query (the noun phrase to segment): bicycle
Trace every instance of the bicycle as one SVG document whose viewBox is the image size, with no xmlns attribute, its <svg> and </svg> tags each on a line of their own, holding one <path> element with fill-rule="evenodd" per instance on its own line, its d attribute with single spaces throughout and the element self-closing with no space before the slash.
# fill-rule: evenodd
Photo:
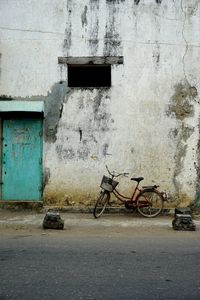
<svg viewBox="0 0 200 300">
<path fill-rule="evenodd" d="M 104 175 L 102 178 L 101 185 L 100 185 L 102 189 L 94 207 L 93 214 L 95 218 L 99 218 L 105 210 L 109 202 L 110 198 L 110 194 L 113 193 L 115 197 L 123 203 L 124 203 L 125 207 L 129 209 L 136 209 L 142 216 L 150 218 L 158 216 L 162 212 L 164 201 L 168 200 L 165 192 L 160 192 L 158 189 L 159 185 L 148 186 L 144 186 L 140 189 L 139 186 L 140 182 L 145 178 L 141 177 L 133 177 L 130 179 L 137 182 L 137 183 L 131 197 L 128 197 L 121 194 L 115 187 L 120 183 L 113 179 L 122 176 L 128 177 L 129 173 L 111 173 L 106 164 L 106 168 L 111 178 Z"/>
</svg>

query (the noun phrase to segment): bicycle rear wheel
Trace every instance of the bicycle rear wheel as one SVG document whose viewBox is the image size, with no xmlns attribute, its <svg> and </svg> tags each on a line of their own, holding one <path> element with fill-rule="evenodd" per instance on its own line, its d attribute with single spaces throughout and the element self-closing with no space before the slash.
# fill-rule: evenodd
<svg viewBox="0 0 200 300">
<path fill-rule="evenodd" d="M 158 216 L 161 212 L 163 208 L 163 199 L 159 192 L 158 192 L 155 190 L 146 191 L 144 190 L 138 195 L 137 202 L 137 209 L 140 214 L 145 217 L 147 217 L 149 218 Z"/>
<path fill-rule="evenodd" d="M 96 204 L 94 208 L 93 214 L 95 218 L 99 218 L 103 213 L 107 205 L 110 198 L 110 193 L 105 191 L 103 192 L 101 192 L 100 195 L 97 200 Z"/>
</svg>

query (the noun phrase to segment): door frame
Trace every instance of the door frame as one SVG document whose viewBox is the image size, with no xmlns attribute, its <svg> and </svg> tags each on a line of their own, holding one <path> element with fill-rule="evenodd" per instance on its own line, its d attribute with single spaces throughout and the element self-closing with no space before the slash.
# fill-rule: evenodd
<svg viewBox="0 0 200 300">
<path fill-rule="evenodd" d="M 3 141 L 2 132 L 3 128 L 2 124 L 4 117 L 5 119 L 8 115 L 10 118 L 16 118 L 20 116 L 21 117 L 30 118 L 32 117 L 37 118 L 44 119 L 44 101 L 27 101 L 7 100 L 1 100 L 0 103 L 0 202 L 7 203 L 17 202 L 18 203 L 28 202 L 29 203 L 39 203 L 43 202 L 43 138 L 42 141 L 42 151 L 41 158 L 42 160 L 41 165 L 42 163 L 41 169 L 42 167 L 41 174 L 41 200 L 35 201 L 19 201 L 13 200 L 8 201 L 6 200 L 2 200 L 2 153 Z M 44 122 L 42 122 L 42 135 L 43 137 L 44 123 Z"/>
<path fill-rule="evenodd" d="M 2 146 L 3 141 L 2 134 L 2 119 L 0 115 L 0 202 L 2 198 L 2 150 L 3 144 Z"/>
</svg>

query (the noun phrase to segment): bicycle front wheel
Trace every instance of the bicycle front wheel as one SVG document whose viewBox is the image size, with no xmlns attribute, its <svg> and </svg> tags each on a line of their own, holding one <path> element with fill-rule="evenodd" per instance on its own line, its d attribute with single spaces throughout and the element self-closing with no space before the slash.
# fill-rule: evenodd
<svg viewBox="0 0 200 300">
<path fill-rule="evenodd" d="M 159 192 L 155 191 L 156 190 L 147 191 L 143 190 L 138 196 L 137 201 L 137 209 L 140 214 L 145 217 L 154 217 L 158 216 L 161 212 L 163 208 L 163 199 Z"/>
<path fill-rule="evenodd" d="M 103 213 L 107 205 L 110 198 L 110 193 L 105 191 L 103 192 L 101 192 L 100 195 L 97 200 L 96 204 L 94 208 L 93 214 L 95 218 L 99 218 Z"/>
</svg>

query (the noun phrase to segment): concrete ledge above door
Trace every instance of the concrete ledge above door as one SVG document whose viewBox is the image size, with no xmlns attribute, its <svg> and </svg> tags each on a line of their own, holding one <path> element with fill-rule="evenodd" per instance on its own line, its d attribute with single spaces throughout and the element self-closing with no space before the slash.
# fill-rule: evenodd
<svg viewBox="0 0 200 300">
<path fill-rule="evenodd" d="M 42 101 L 21 101 L 13 100 L 11 101 L 0 101 L 0 112 L 36 112 L 43 113 L 44 111 L 44 102 Z"/>
</svg>

